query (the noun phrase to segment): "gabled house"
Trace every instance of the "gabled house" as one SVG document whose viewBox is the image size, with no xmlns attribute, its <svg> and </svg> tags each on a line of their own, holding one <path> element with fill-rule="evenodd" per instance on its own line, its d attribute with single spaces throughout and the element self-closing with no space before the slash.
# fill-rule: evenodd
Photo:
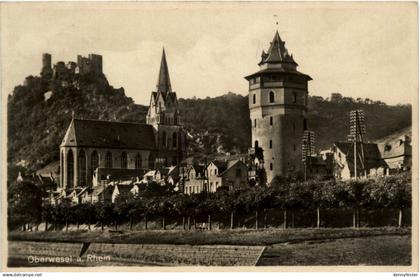
<svg viewBox="0 0 420 277">
<path fill-rule="evenodd" d="M 363 143 L 363 148 L 359 143 L 357 149 L 356 163 L 357 177 L 372 177 L 388 175 L 388 166 L 382 157 L 377 143 Z M 355 177 L 354 166 L 354 144 L 351 142 L 336 142 L 333 147 L 334 178 L 345 180 Z"/>
<path fill-rule="evenodd" d="M 218 188 L 222 187 L 226 189 L 231 190 L 235 188 L 246 186 L 248 185 L 248 167 L 243 162 L 239 160 L 223 161 L 217 160 L 213 160 L 207 167 L 205 172 L 207 181 L 207 185 L 206 189 L 210 192 L 216 192 Z"/>
</svg>

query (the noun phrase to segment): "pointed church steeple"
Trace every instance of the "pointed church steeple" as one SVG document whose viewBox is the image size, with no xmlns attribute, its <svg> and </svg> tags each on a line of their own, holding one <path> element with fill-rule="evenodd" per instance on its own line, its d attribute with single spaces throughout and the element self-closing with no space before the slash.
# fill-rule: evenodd
<svg viewBox="0 0 420 277">
<path fill-rule="evenodd" d="M 171 86 L 168 68 L 166 58 L 165 50 L 163 47 L 163 51 L 162 55 L 160 68 L 157 86 L 157 92 L 163 92 L 161 93 L 171 92 Z"/>
<path fill-rule="evenodd" d="M 271 64 L 280 63 L 290 63 L 295 64 L 297 65 L 293 59 L 292 56 L 289 55 L 288 51 L 285 46 L 285 42 L 281 40 L 279 33 L 276 31 L 275 35 L 272 41 L 266 57 L 262 63 L 267 63 Z"/>
</svg>

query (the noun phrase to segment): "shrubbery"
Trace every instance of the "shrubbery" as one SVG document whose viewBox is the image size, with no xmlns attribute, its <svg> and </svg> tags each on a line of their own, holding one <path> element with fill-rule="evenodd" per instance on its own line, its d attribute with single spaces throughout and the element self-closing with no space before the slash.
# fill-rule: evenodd
<svg viewBox="0 0 420 277">
<path fill-rule="evenodd" d="M 323 212 L 345 209 L 352 211 L 353 227 L 360 227 L 360 216 L 361 210 L 365 211 L 381 209 L 392 209 L 398 212 L 398 227 L 403 225 L 403 211 L 411 209 L 411 176 L 408 172 L 397 175 L 375 179 L 360 179 L 343 182 L 310 180 L 305 182 L 275 177 L 270 187 L 255 186 L 232 191 L 219 190 L 215 193 L 205 193 L 186 195 L 174 192 L 170 188 L 153 183 L 141 187 L 139 195 L 135 197 L 130 195 L 123 197 L 117 197 L 115 203 L 104 203 L 72 205 L 65 201 L 56 206 L 45 205 L 41 208 L 37 199 L 32 196 L 29 200 L 33 203 L 34 207 L 23 203 L 30 203 L 19 194 L 10 195 L 9 204 L 9 217 L 22 224 L 27 223 L 38 223 L 42 221 L 54 229 L 59 227 L 67 229 L 69 224 L 87 224 L 90 228 L 92 224 L 100 226 L 103 231 L 104 226 L 113 226 L 117 231 L 119 225 L 128 223 L 131 230 L 135 222 L 143 221 L 144 229 L 148 229 L 148 223 L 152 219 L 160 224 L 162 229 L 166 229 L 166 225 L 169 219 L 182 223 L 182 229 L 189 229 L 198 222 L 206 222 L 205 228 L 210 229 L 215 218 L 228 217 L 230 222 L 224 226 L 232 229 L 236 226 L 242 226 L 241 221 L 245 220 L 247 215 L 253 215 L 253 226 L 257 229 L 262 227 L 261 223 L 267 224 L 267 217 L 270 211 L 283 211 L 283 217 L 281 221 L 284 228 L 293 227 L 295 214 L 306 212 L 315 216 L 306 220 L 314 222 L 312 226 L 321 227 L 321 221 L 325 221 Z M 20 184 L 13 191 L 22 189 Z M 9 227 L 17 226 L 15 221 L 14 226 L 9 223 Z"/>
</svg>

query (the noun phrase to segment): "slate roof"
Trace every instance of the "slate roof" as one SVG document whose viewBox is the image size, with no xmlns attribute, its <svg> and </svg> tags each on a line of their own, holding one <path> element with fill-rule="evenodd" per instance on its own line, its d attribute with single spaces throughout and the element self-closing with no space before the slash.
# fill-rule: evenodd
<svg viewBox="0 0 420 277">
<path fill-rule="evenodd" d="M 163 49 L 159 74 L 157 86 L 157 91 L 163 93 L 170 92 L 171 90 L 171 85 L 169 76 L 169 72 L 167 64 L 165 50 Z"/>
<path fill-rule="evenodd" d="M 267 54 L 263 53 L 262 58 L 263 58 L 260 64 L 269 63 L 291 63 L 296 65 L 298 64 L 294 61 L 293 56 L 289 55 L 289 54 L 285 46 L 285 42 L 282 41 L 279 35 L 278 31 L 276 31 L 275 35 L 268 51 Z"/>
<path fill-rule="evenodd" d="M 283 68 L 267 68 L 259 71 L 250 75 L 246 76 L 245 79 L 249 79 L 258 75 L 270 73 L 280 73 L 292 75 L 297 75 L 306 77 L 307 80 L 312 80 L 312 78 L 308 75 L 300 72 L 296 70 L 287 69 Z"/>
<path fill-rule="evenodd" d="M 68 129 L 61 145 L 62 146 L 94 147 L 103 148 L 111 148 L 149 150 L 155 150 L 156 148 L 154 134 L 152 125 L 145 124 L 117 122 L 79 119 L 73 119 Z"/>
</svg>

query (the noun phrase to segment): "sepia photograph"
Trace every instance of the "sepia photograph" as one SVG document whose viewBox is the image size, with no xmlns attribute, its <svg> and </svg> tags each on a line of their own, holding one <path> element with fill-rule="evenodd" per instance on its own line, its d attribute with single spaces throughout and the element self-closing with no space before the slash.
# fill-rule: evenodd
<svg viewBox="0 0 420 277">
<path fill-rule="evenodd" d="M 0 2 L 1 135 L 2 271 L 141 271 L 153 268 L 198 271 L 221 268 L 232 271 L 293 271 L 297 270 L 418 272 L 418 2 L 273 2 L 4 2 Z"/>
</svg>

